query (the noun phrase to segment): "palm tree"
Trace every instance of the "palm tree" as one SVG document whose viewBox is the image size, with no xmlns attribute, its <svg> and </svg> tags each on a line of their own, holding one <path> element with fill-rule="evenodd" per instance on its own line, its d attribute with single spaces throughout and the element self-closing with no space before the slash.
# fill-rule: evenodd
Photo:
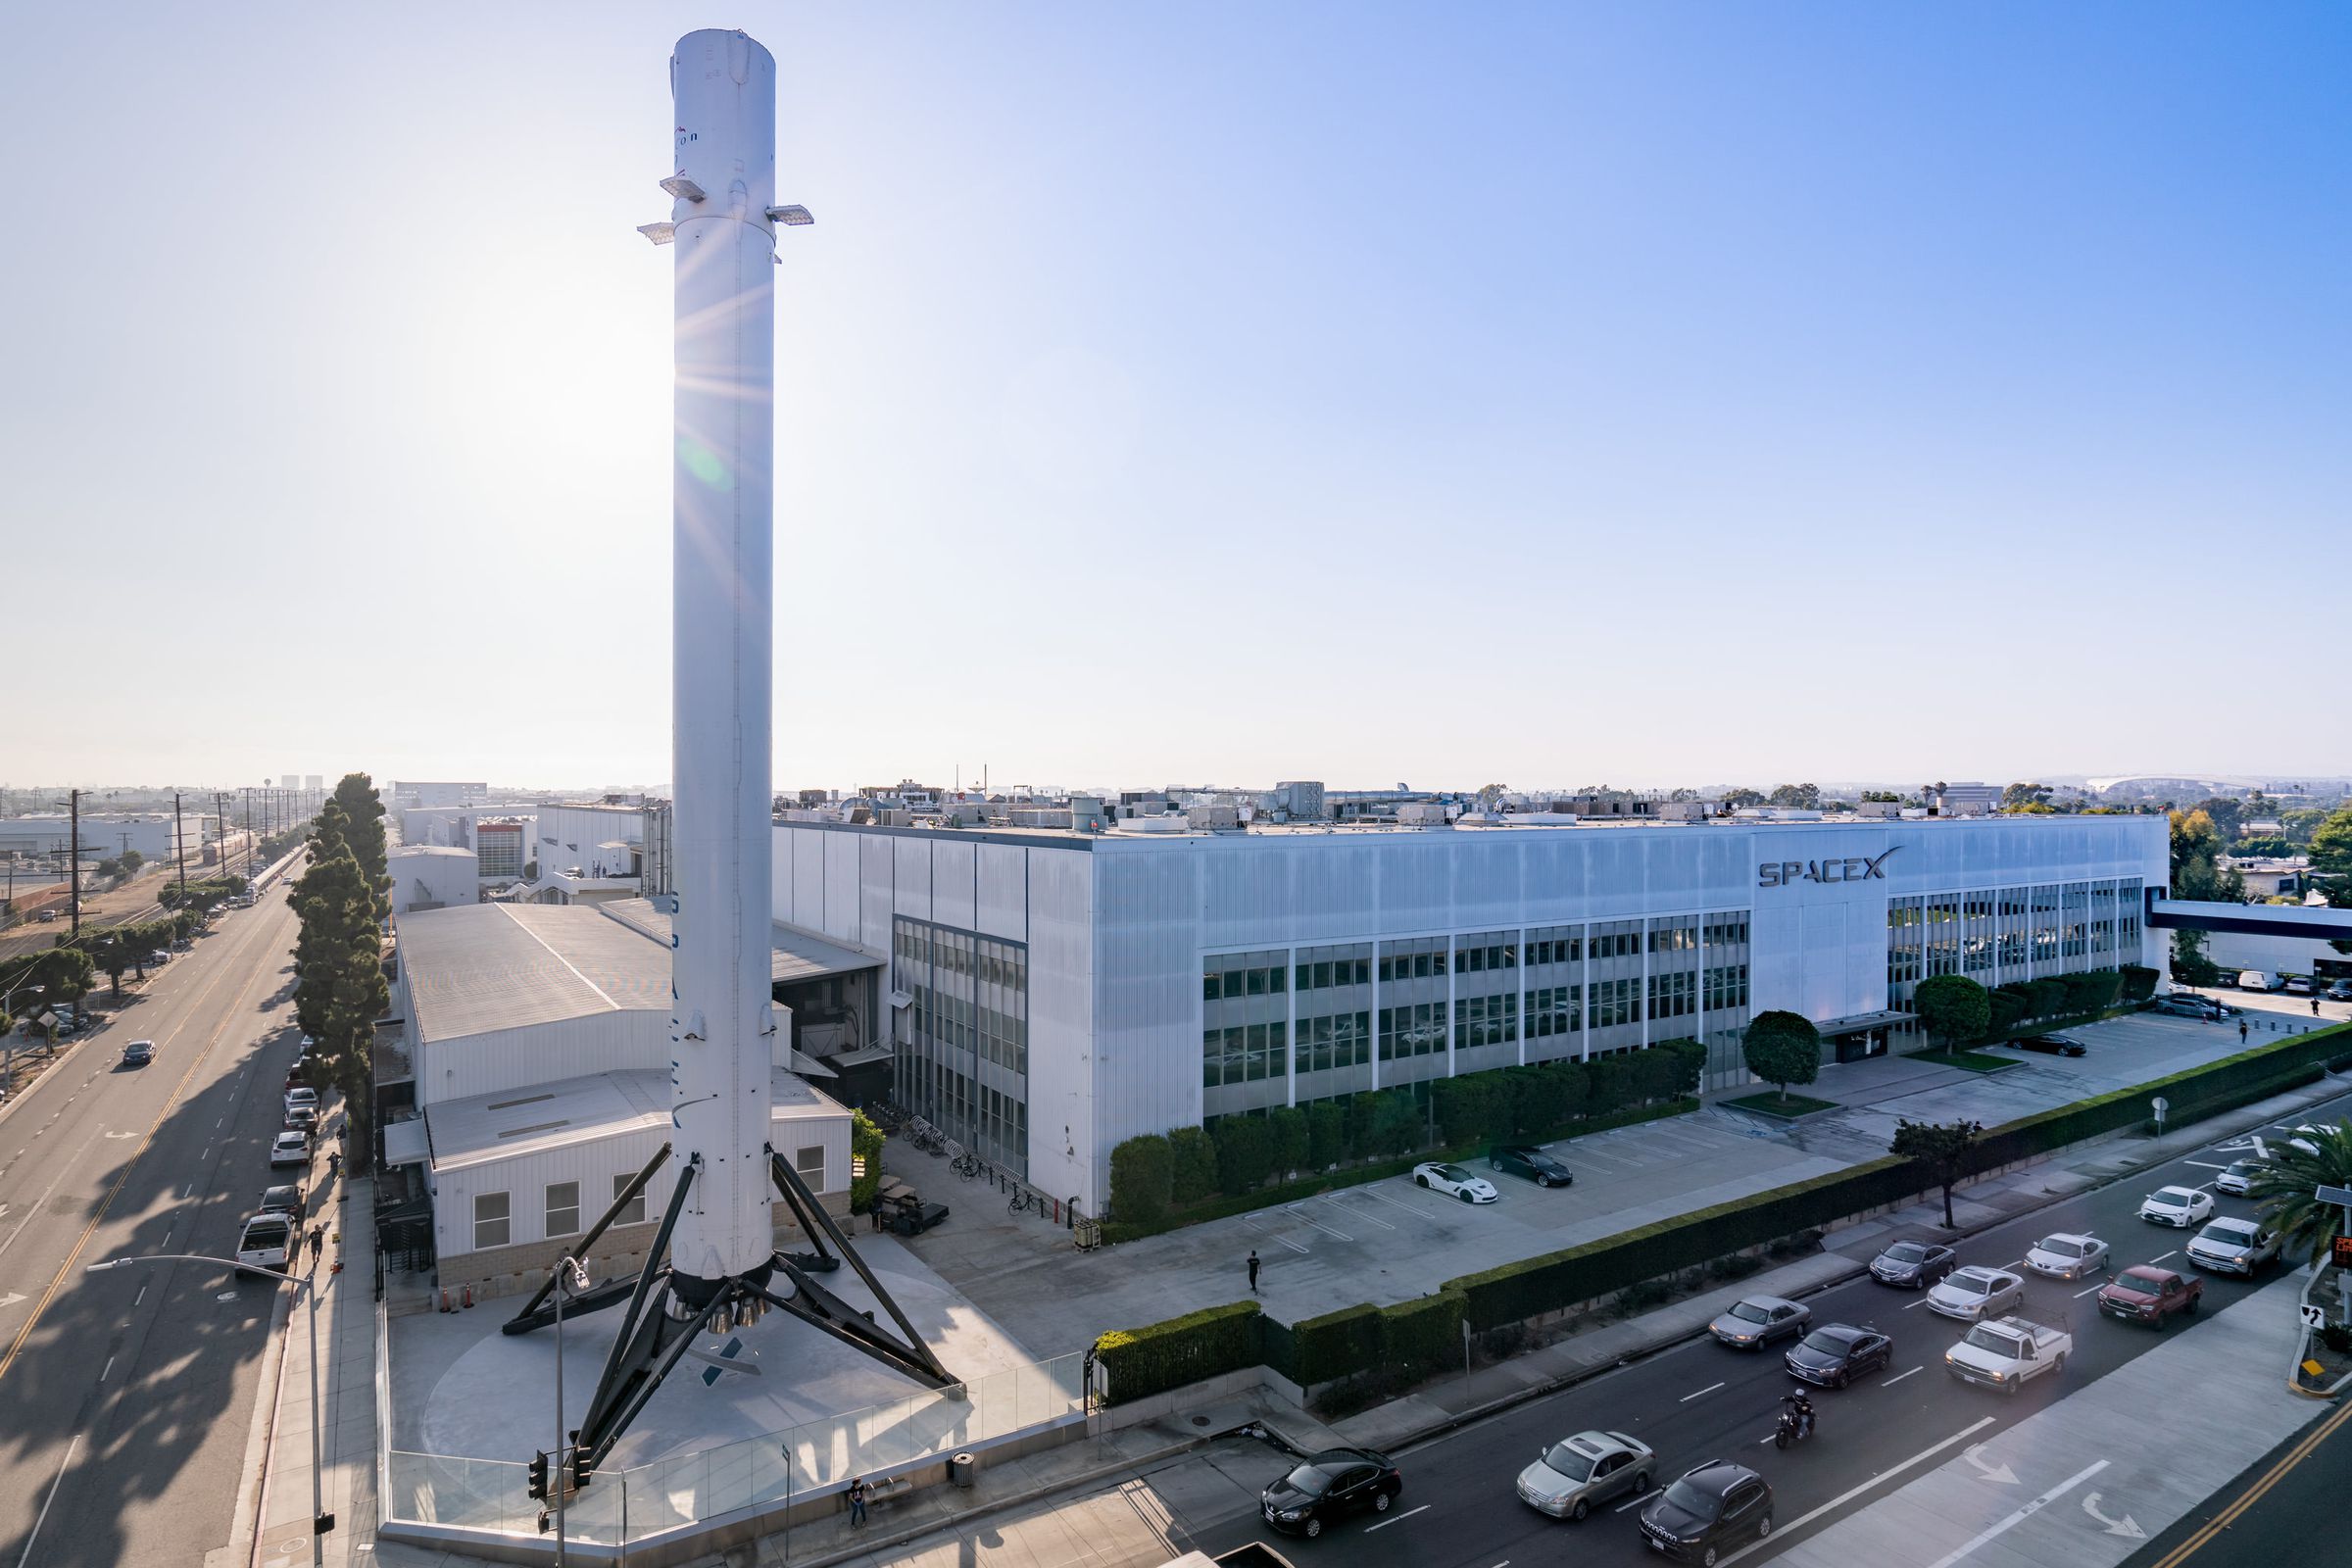
<svg viewBox="0 0 2352 1568">
<path fill-rule="evenodd" d="M 2314 1194 L 2320 1185 L 2352 1189 L 2352 1123 L 2337 1122 L 2295 1134 L 2294 1140 L 2271 1146 L 2267 1162 L 2249 1183 L 2249 1195 L 2260 1200 L 2262 1218 L 2280 1236 L 2282 1256 L 2327 1259 L 2336 1238 L 2344 1232 L 2344 1209 L 2336 1204 L 2320 1202 Z M 2316 1152 L 2308 1152 L 2297 1144 L 2310 1144 Z"/>
</svg>

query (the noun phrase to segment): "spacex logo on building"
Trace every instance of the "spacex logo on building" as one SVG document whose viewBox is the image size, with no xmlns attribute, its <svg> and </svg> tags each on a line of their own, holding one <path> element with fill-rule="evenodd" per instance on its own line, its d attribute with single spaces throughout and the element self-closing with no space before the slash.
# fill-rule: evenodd
<svg viewBox="0 0 2352 1568">
<path fill-rule="evenodd" d="M 1854 882 L 1885 878 L 1883 862 L 1895 852 L 1892 847 L 1874 858 L 1849 858 L 1826 860 L 1765 862 L 1759 866 L 1758 886 L 1764 888 L 1783 887 L 1801 882 L 1832 883 Z"/>
</svg>

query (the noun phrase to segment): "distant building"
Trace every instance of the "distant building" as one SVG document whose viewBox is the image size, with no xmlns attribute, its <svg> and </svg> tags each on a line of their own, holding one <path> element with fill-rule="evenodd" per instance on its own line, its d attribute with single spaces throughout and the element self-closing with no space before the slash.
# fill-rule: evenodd
<svg viewBox="0 0 2352 1568">
<path fill-rule="evenodd" d="M 1971 781 L 1944 785 L 1936 794 L 1936 813 L 1941 816 L 1970 816 L 1989 814 L 1998 808 L 2003 794 L 2002 786 Z"/>
<path fill-rule="evenodd" d="M 472 825 L 478 877 L 483 882 L 520 880 L 524 873 L 531 823 L 516 818 L 487 818 Z"/>
<path fill-rule="evenodd" d="M 490 793 L 487 783 L 480 781 L 404 781 L 393 782 L 391 800 L 394 807 L 459 807 L 486 801 Z"/>
<path fill-rule="evenodd" d="M 390 848 L 387 853 L 387 872 L 392 882 L 390 893 L 394 914 L 479 903 L 479 884 L 474 852 L 463 848 L 404 845 Z"/>
</svg>

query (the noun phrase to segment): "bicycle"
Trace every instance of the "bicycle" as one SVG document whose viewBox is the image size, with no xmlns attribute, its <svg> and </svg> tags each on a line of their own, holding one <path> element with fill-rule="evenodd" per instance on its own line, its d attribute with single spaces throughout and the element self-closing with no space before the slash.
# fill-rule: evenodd
<svg viewBox="0 0 2352 1568">
<path fill-rule="evenodd" d="M 1015 1191 L 1008 1207 L 1008 1216 L 1017 1217 L 1029 1208 L 1034 1207 L 1042 1214 L 1045 1210 L 1042 1197 L 1023 1191 Z"/>
<path fill-rule="evenodd" d="M 958 1176 L 968 1181 L 977 1178 L 981 1170 L 981 1163 L 974 1154 L 966 1152 L 956 1156 L 951 1165 L 952 1170 Z"/>
</svg>

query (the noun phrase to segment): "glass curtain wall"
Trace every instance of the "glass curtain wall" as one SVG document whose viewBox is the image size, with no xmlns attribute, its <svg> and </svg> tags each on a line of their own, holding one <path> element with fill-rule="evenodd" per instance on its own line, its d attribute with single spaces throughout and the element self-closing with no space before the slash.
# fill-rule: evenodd
<svg viewBox="0 0 2352 1568">
<path fill-rule="evenodd" d="M 1455 1075 L 1517 1064 L 1518 1056 L 1519 938 L 1516 930 L 1466 934 L 1454 938 L 1453 1011 L 1454 1033 L 1452 1071 Z"/>
<path fill-rule="evenodd" d="M 1024 1178 L 1027 1173 L 1027 952 L 1023 944 L 901 916 L 893 922 L 893 956 L 898 987 L 911 996 L 896 1083 L 911 1111 L 992 1162 Z"/>
<path fill-rule="evenodd" d="M 1707 915 L 1702 926 L 1703 988 L 1701 1001 L 1709 1088 L 1743 1082 L 1746 1076 L 1742 1053 L 1744 1028 L 1749 1020 L 1749 914 L 1745 911 L 1721 911 Z"/>
<path fill-rule="evenodd" d="M 1648 922 L 1647 1039 L 1651 1043 L 1680 1038 L 1696 1039 L 1700 1034 L 1701 948 L 1700 918 L 1694 915 L 1654 918 Z"/>
<path fill-rule="evenodd" d="M 1584 928 L 1580 925 L 1529 929 L 1523 948 L 1525 995 L 1524 1031 L 1525 1060 L 1531 1063 L 1579 1057 L 1583 1053 L 1583 1004 Z"/>
<path fill-rule="evenodd" d="M 1297 949 L 1293 979 L 1295 1099 L 1298 1103 L 1372 1089 L 1373 946 L 1368 943 Z"/>
<path fill-rule="evenodd" d="M 1450 940 L 1441 936 L 1381 943 L 1377 964 L 1379 1006 L 1379 1079 L 1383 1088 L 1447 1075 Z"/>
<path fill-rule="evenodd" d="M 1643 921 L 1598 922 L 1589 927 L 1587 984 L 1590 1054 L 1598 1055 L 1637 1049 L 1643 1045 L 1644 962 Z"/>
<path fill-rule="evenodd" d="M 1210 956 L 1203 959 L 1202 998 L 1202 1057 L 1203 1116 L 1208 1117 L 1286 1104 L 1290 1095 L 1290 960 L 1287 949 Z"/>
</svg>

